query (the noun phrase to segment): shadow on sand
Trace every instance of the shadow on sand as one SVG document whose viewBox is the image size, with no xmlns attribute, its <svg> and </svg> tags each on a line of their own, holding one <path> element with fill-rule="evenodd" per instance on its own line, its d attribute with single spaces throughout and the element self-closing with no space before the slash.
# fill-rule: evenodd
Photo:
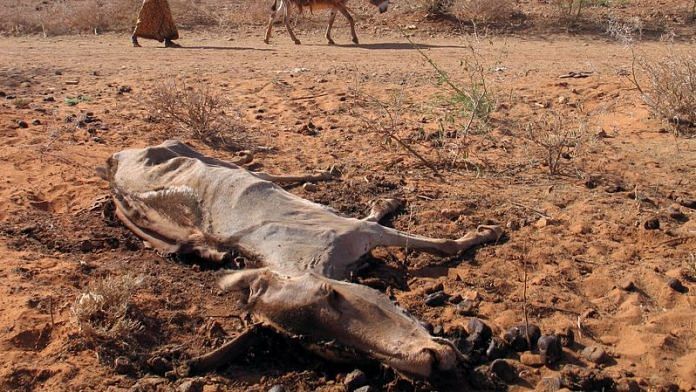
<svg viewBox="0 0 696 392">
<path fill-rule="evenodd" d="M 306 46 L 333 46 L 345 48 L 352 48 L 374 50 L 408 50 L 421 49 L 444 48 L 458 48 L 465 49 L 467 46 L 451 45 L 441 45 L 410 43 L 407 42 L 403 43 L 385 43 L 353 44 L 346 44 L 324 45 L 312 44 Z"/>
<path fill-rule="evenodd" d="M 187 49 L 192 50 L 190 49 L 203 50 L 224 50 L 245 51 L 275 51 L 275 49 L 256 48 L 252 47 L 236 47 L 232 46 L 228 47 L 220 46 L 184 46 L 176 49 L 181 49 L 185 50 Z"/>
</svg>

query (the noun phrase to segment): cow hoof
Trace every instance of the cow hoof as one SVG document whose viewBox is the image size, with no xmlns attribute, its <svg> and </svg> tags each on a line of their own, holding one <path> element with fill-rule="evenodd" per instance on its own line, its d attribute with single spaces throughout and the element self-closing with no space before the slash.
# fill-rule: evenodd
<svg viewBox="0 0 696 392">
<path fill-rule="evenodd" d="M 295 39 L 294 42 L 296 45 L 300 45 L 301 43 L 302 42 L 298 39 Z"/>
<path fill-rule="evenodd" d="M 359 41 L 358 38 L 353 38 L 352 42 L 356 45 L 359 45 Z"/>
<path fill-rule="evenodd" d="M 328 41 L 328 45 L 335 45 L 335 42 L 333 40 L 329 39 Z"/>
<path fill-rule="evenodd" d="M 483 234 L 487 231 L 492 231 L 495 235 L 495 241 L 499 240 L 502 236 L 504 232 L 503 231 L 501 227 L 497 225 L 481 225 L 477 227 L 477 232 Z"/>
</svg>

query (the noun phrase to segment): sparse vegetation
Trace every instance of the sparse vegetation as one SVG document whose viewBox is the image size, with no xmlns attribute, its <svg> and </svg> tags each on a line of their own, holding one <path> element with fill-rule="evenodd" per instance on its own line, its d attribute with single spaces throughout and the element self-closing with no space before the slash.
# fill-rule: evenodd
<svg viewBox="0 0 696 392">
<path fill-rule="evenodd" d="M 531 142 L 541 149 L 541 153 L 544 164 L 548 169 L 550 175 L 554 175 L 559 174 L 564 160 L 571 159 L 571 151 L 578 150 L 586 132 L 584 124 L 576 125 L 569 125 L 562 114 L 558 113 L 544 113 L 534 120 L 528 123 L 523 130 L 523 137 Z"/>
<path fill-rule="evenodd" d="M 72 306 L 71 311 L 82 334 L 87 338 L 97 343 L 105 340 L 127 345 L 134 342 L 135 335 L 141 331 L 143 327 L 141 323 L 129 316 L 132 297 L 138 286 L 142 283 L 142 279 L 127 275 L 113 277 L 109 277 L 97 281 L 90 285 L 85 292 L 79 295 Z"/>
<path fill-rule="evenodd" d="M 473 0 L 457 0 L 451 7 L 451 11 L 459 20 L 468 21 L 474 24 L 486 24 L 508 20 L 513 14 L 515 7 L 515 3 L 510 0 L 491 0 L 487 1 Z"/>
<path fill-rule="evenodd" d="M 204 85 L 188 86 L 184 83 L 178 84 L 173 81 L 158 84 L 151 93 L 149 103 L 152 109 L 165 119 L 183 130 L 190 133 L 193 138 L 215 147 L 223 147 L 230 150 L 241 150 L 240 144 L 245 137 L 241 124 L 226 114 L 224 109 L 228 104 L 227 100 Z"/>
<path fill-rule="evenodd" d="M 650 108 L 654 114 L 669 121 L 680 133 L 693 136 L 696 125 L 696 59 L 691 53 L 679 53 L 671 52 L 658 60 L 649 60 L 645 58 L 637 58 L 637 64 L 639 69 L 648 81 L 645 85 L 639 82 L 634 70 L 632 81 L 640 93 L 643 100 Z"/>
</svg>

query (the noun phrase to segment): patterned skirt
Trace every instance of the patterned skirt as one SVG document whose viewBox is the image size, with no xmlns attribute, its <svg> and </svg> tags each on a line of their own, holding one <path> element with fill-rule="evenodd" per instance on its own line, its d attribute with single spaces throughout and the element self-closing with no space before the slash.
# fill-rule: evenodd
<svg viewBox="0 0 696 392">
<path fill-rule="evenodd" d="M 144 0 L 141 8 L 133 35 L 139 37 L 156 40 L 161 42 L 166 39 L 171 40 L 175 40 L 179 38 L 178 32 L 167 0 Z"/>
</svg>

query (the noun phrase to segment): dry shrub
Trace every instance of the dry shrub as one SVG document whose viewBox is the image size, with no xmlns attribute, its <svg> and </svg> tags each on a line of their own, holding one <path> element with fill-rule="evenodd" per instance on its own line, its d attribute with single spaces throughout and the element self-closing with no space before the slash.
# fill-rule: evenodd
<svg viewBox="0 0 696 392">
<path fill-rule="evenodd" d="M 541 154 L 544 160 L 544 164 L 548 169 L 551 175 L 559 174 L 564 161 L 571 158 L 571 152 L 579 150 L 587 134 L 585 124 L 575 125 L 568 125 L 564 115 L 559 113 L 545 113 L 527 124 L 523 132 L 523 137 L 531 142 L 541 149 Z"/>
<path fill-rule="evenodd" d="M 515 6 L 513 0 L 456 0 L 451 7 L 452 14 L 461 20 L 484 24 L 497 22 L 507 20 L 513 15 Z"/>
<path fill-rule="evenodd" d="M 129 309 L 131 305 L 131 300 L 135 290 L 143 280 L 129 275 L 115 277 L 109 277 L 91 284 L 86 291 L 78 296 L 71 309 L 82 334 L 94 342 L 113 341 L 127 344 L 135 341 L 135 335 L 142 331 L 143 327 L 140 322 L 129 317 Z"/>
<path fill-rule="evenodd" d="M 138 7 L 142 3 L 138 0 L 73 0 L 69 2 L 44 2 L 36 6 L 27 2 L 18 2 L 4 6 L 0 10 L 0 31 L 16 34 L 42 33 L 46 35 L 55 35 L 75 33 L 129 30 L 133 28 L 136 19 Z"/>
<path fill-rule="evenodd" d="M 170 2 L 170 7 L 176 23 L 179 27 L 188 28 L 196 26 L 215 26 L 219 25 L 221 16 L 220 13 L 210 6 L 202 4 L 198 1 L 184 0 L 175 0 Z"/>
<path fill-rule="evenodd" d="M 642 58 L 637 60 L 638 66 L 647 79 L 647 84 L 643 85 L 638 82 L 634 72 L 633 81 L 641 94 L 643 100 L 650 108 L 653 113 L 675 125 L 680 132 L 693 135 L 696 127 L 696 57 L 689 53 L 679 53 L 671 52 L 653 61 Z"/>
<path fill-rule="evenodd" d="M 153 110 L 165 119 L 185 131 L 190 132 L 192 137 L 214 147 L 221 147 L 235 151 L 242 149 L 242 144 L 246 136 L 243 127 L 240 122 L 236 121 L 225 113 L 224 108 L 229 104 L 226 99 L 212 91 L 209 87 L 201 84 L 194 86 L 188 86 L 184 83 L 178 84 L 173 81 L 158 84 L 151 93 L 149 103 Z"/>
</svg>

